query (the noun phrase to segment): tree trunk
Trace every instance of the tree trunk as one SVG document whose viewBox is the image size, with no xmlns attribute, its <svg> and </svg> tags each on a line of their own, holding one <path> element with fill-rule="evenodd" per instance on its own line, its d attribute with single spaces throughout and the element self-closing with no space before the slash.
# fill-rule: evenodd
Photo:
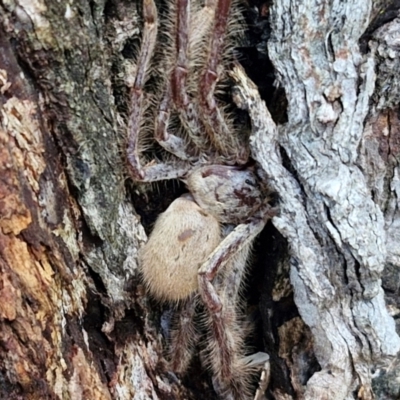
<svg viewBox="0 0 400 400">
<path fill-rule="evenodd" d="M 125 162 L 126 120 L 129 101 L 128 82 L 133 70 L 142 26 L 140 1 L 109 0 L 57 2 L 53 0 L 0 0 L 0 269 L 0 399 L 187 399 L 214 398 L 210 379 L 197 359 L 189 376 L 177 377 L 169 370 L 165 356 L 168 307 L 156 303 L 146 296 L 138 274 L 138 253 L 155 218 L 181 190 L 180 185 L 167 184 L 156 189 L 131 183 Z M 400 134 L 399 99 L 400 5 L 365 0 L 327 1 L 276 0 L 272 5 L 255 1 L 245 10 L 250 28 L 241 57 L 271 112 L 263 108 L 263 125 L 253 123 L 252 142 L 256 159 L 267 173 L 277 197 L 280 213 L 259 237 L 246 293 L 259 310 L 258 332 L 250 344 L 270 354 L 271 376 L 265 399 L 395 399 L 400 397 L 400 342 L 393 317 L 400 317 L 400 177 L 399 164 Z M 275 79 L 279 87 L 274 91 L 270 83 Z"/>
</svg>

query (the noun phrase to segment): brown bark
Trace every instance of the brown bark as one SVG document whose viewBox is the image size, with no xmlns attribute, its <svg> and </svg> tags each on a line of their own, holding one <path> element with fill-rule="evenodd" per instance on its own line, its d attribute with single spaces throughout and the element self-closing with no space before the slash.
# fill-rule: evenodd
<svg viewBox="0 0 400 400">
<path fill-rule="evenodd" d="M 0 8 L 0 399 L 159 399 L 212 398 L 210 381 L 197 360 L 190 375 L 179 380 L 169 371 L 164 357 L 166 345 L 164 323 L 169 311 L 146 297 L 137 272 L 137 251 L 147 238 L 142 224 L 148 229 L 156 216 L 181 189 L 166 185 L 157 190 L 131 185 L 125 162 L 125 132 L 128 97 L 127 83 L 140 36 L 140 2 L 114 0 L 106 2 L 2 0 Z M 249 69 L 276 120 L 263 130 L 278 136 L 267 156 L 263 136 L 254 135 L 261 162 L 269 174 L 280 201 L 281 216 L 261 234 L 254 258 L 248 293 L 258 292 L 255 302 L 261 313 L 260 331 L 251 344 L 270 354 L 272 371 L 267 398 L 362 398 L 395 399 L 399 394 L 400 362 L 393 358 L 399 345 L 391 316 L 399 317 L 400 266 L 399 183 L 399 19 L 395 1 L 389 5 L 361 0 L 357 17 L 329 1 L 319 10 L 317 1 L 304 10 L 297 1 L 281 0 L 273 6 L 258 4 L 259 14 L 248 17 L 254 26 L 243 62 L 256 65 Z M 347 230 L 346 220 L 334 205 L 335 195 L 310 182 L 302 146 L 316 158 L 330 155 L 329 169 L 343 166 L 334 153 L 340 147 L 353 150 L 356 158 L 344 164 L 346 171 L 361 178 L 355 181 L 362 195 L 360 203 L 351 184 L 346 198 L 358 207 L 360 227 Z M 354 120 L 333 128 L 328 124 L 349 110 L 343 91 L 343 76 L 332 84 L 328 75 L 335 58 L 342 57 L 347 62 L 354 54 L 361 59 L 350 76 L 359 106 Z M 317 155 L 315 130 L 330 143 L 333 134 L 345 138 Z M 368 243 L 368 258 L 359 236 L 365 229 L 382 234 L 379 240 Z M 274 69 L 266 62 L 267 18 L 271 21 L 269 51 Z M 267 93 L 271 82 L 266 69 L 281 81 L 281 89 Z M 340 25 L 330 32 L 329 18 Z M 303 139 L 301 147 L 293 140 L 296 134 Z M 386 310 L 380 281 L 381 277 L 387 304 Z M 357 8 L 356 0 L 344 4 Z M 304 220 L 294 217 L 304 211 Z M 327 48 L 334 60 L 324 53 Z M 374 312 L 365 311 L 371 304 Z"/>
<path fill-rule="evenodd" d="M 150 376 L 158 361 L 159 345 L 156 334 L 147 320 L 149 312 L 136 281 L 136 255 L 139 245 L 146 238 L 124 188 L 125 178 L 115 108 L 111 91 L 111 59 L 114 49 L 108 48 L 101 4 L 97 5 L 84 2 L 71 4 L 30 2 L 13 3 L 3 2 L 1 6 L 1 159 L 1 266 L 2 270 L 1 301 L 1 398 L 42 399 L 46 398 L 85 399 L 130 398 L 154 391 Z M 135 5 L 131 5 L 130 19 L 135 25 Z M 131 310 L 130 317 L 124 315 L 127 309 Z M 142 371 L 143 376 L 134 378 Z"/>
</svg>

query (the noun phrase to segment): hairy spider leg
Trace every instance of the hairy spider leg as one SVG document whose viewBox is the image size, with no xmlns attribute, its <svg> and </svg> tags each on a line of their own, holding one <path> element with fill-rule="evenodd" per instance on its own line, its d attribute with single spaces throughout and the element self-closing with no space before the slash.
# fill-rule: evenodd
<svg viewBox="0 0 400 400">
<path fill-rule="evenodd" d="M 195 328 L 194 319 L 197 305 L 198 295 L 194 295 L 187 299 L 181 307 L 176 318 L 177 319 L 176 324 L 173 328 L 171 334 L 170 356 L 171 362 L 171 369 L 178 373 L 186 372 L 194 353 L 195 345 L 198 340 L 198 333 Z"/>
<path fill-rule="evenodd" d="M 175 179 L 180 177 L 187 173 L 190 168 L 190 164 L 183 161 L 177 161 L 170 165 L 162 163 L 154 164 L 150 164 L 143 167 L 140 161 L 140 156 L 138 146 L 139 135 L 143 110 L 144 94 L 143 90 L 146 80 L 157 37 L 157 11 L 154 0 L 143 0 L 143 15 L 144 21 L 143 34 L 139 57 L 137 64 L 137 70 L 131 94 L 131 107 L 128 125 L 128 142 L 127 157 L 131 167 L 131 172 L 134 178 L 139 181 L 149 182 L 167 179 Z"/>
<path fill-rule="evenodd" d="M 264 396 L 269 384 L 271 371 L 270 370 L 270 362 L 269 357 L 268 357 L 263 366 L 261 376 L 259 380 L 258 387 L 257 389 L 253 400 L 262 400 L 266 398 Z"/>
<path fill-rule="evenodd" d="M 209 10 L 213 3 L 208 1 L 203 9 L 202 15 L 206 18 L 195 26 L 190 38 L 189 36 L 190 26 L 190 0 L 177 0 L 177 14 L 176 45 L 177 60 L 171 75 L 170 83 L 173 101 L 177 109 L 180 113 L 180 118 L 182 123 L 187 129 L 190 135 L 190 139 L 200 151 L 210 150 L 204 135 L 205 128 L 198 113 L 198 109 L 196 104 L 190 97 L 188 93 L 188 84 L 187 79 L 190 61 L 189 56 L 195 57 L 191 53 L 193 42 L 199 41 L 211 24 L 213 13 Z"/>
<path fill-rule="evenodd" d="M 186 141 L 182 138 L 172 134 L 168 131 L 168 127 L 170 116 L 170 109 L 172 104 L 171 87 L 168 85 L 158 110 L 158 115 L 156 119 L 155 134 L 155 138 L 160 145 L 166 150 L 180 159 L 186 161 L 194 162 L 198 157 L 193 150 L 191 151 Z"/>
<path fill-rule="evenodd" d="M 236 317 L 235 304 L 231 305 L 228 296 L 221 296 L 213 284 L 213 280 L 222 269 L 226 269 L 225 274 L 229 274 L 229 270 L 235 263 L 230 262 L 237 253 L 246 246 L 261 232 L 267 221 L 275 215 L 276 211 L 266 202 L 251 219 L 246 223 L 238 225 L 220 244 L 213 252 L 199 270 L 199 289 L 200 295 L 208 311 L 207 315 L 211 322 L 210 342 L 208 350 L 209 363 L 213 372 L 215 381 L 214 386 L 219 394 L 231 399 L 244 398 L 244 393 L 248 393 L 248 382 L 249 376 L 254 370 L 254 366 L 246 362 L 243 353 L 243 341 L 240 328 L 238 329 L 239 322 Z M 240 268 L 246 268 L 245 262 Z"/>
<path fill-rule="evenodd" d="M 193 147 L 189 149 L 189 143 L 182 138 L 172 134 L 168 130 L 168 126 L 171 106 L 174 104 L 177 109 L 182 113 L 180 117 L 191 132 L 191 139 L 198 149 L 204 149 L 204 139 L 201 133 L 201 122 L 194 107 L 190 102 L 187 92 L 187 83 L 189 43 L 188 31 L 189 33 L 190 4 L 190 0 L 177 0 L 176 36 L 175 41 L 176 44 L 177 60 L 167 84 L 163 98 L 160 104 L 156 121 L 156 127 L 155 138 L 166 150 L 183 160 L 193 161 L 197 158 Z"/>
<path fill-rule="evenodd" d="M 170 100 L 171 94 L 174 105 L 179 112 L 180 120 L 189 133 L 190 139 L 199 153 L 210 152 L 210 143 L 215 142 L 213 129 L 211 125 L 207 128 L 199 114 L 198 102 L 190 97 L 188 87 L 188 75 L 190 64 L 195 58 L 195 53 L 199 51 L 205 36 L 212 29 L 218 0 L 207 0 L 201 10 L 196 12 L 192 20 L 190 16 L 190 0 L 177 0 L 176 41 L 176 63 L 172 72 L 164 98 Z M 157 134 L 159 143 L 167 150 L 184 160 L 194 160 L 194 155 L 185 141 L 168 133 L 169 107 L 164 107 L 164 111 L 160 108 L 158 123 L 159 128 Z M 207 154 L 216 163 L 218 159 L 218 154 Z M 170 138 L 171 147 L 167 147 L 164 143 L 165 138 Z M 210 140 L 205 140 L 204 133 L 208 134 Z M 228 157 L 223 153 L 224 159 Z M 228 159 L 233 157 L 230 153 Z M 224 120 L 221 114 L 220 119 Z M 222 146 L 217 146 L 218 150 Z"/>
<path fill-rule="evenodd" d="M 195 13 L 191 19 L 190 35 L 189 39 L 189 43 L 192 51 L 192 47 L 197 41 L 197 43 L 203 39 L 205 35 L 205 33 L 209 31 L 213 24 L 216 6 L 218 0 L 205 0 L 204 5 L 201 9 Z"/>
<path fill-rule="evenodd" d="M 214 28 L 210 40 L 208 59 L 201 78 L 199 86 L 200 102 L 202 109 L 202 117 L 213 136 L 213 143 L 227 160 L 234 159 L 237 164 L 244 164 L 248 161 L 249 153 L 248 148 L 239 142 L 235 144 L 234 149 L 226 144 L 232 141 L 232 128 L 227 124 L 226 119 L 217 104 L 215 97 L 215 90 L 217 82 L 219 78 L 218 67 L 221 61 L 223 53 L 229 14 L 231 4 L 231 0 L 219 0 L 215 12 L 215 17 Z"/>
</svg>

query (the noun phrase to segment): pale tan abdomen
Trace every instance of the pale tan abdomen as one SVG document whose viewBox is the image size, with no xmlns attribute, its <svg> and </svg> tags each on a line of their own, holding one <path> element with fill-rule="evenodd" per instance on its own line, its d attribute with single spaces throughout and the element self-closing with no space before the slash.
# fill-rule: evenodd
<svg viewBox="0 0 400 400">
<path fill-rule="evenodd" d="M 206 213 L 188 197 L 180 197 L 174 201 L 164 213 L 160 215 L 156 223 L 147 243 L 141 251 L 140 256 L 143 279 L 150 293 L 156 298 L 162 300 L 178 301 L 186 298 L 198 289 L 197 273 L 200 266 L 221 241 L 221 235 L 219 223 L 214 217 Z"/>
</svg>

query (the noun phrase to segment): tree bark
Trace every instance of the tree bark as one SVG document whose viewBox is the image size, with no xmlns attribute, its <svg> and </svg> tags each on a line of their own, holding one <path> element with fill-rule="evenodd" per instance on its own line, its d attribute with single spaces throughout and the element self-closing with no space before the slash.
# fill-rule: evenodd
<svg viewBox="0 0 400 400">
<path fill-rule="evenodd" d="M 165 355 L 169 309 L 148 299 L 139 278 L 137 254 L 154 219 L 182 189 L 175 184 L 157 189 L 131 184 L 125 163 L 126 119 L 129 101 L 128 83 L 133 70 L 142 26 L 140 1 L 109 0 L 57 2 L 53 0 L 0 0 L 0 280 L 0 399 L 185 399 L 214 398 L 209 378 L 197 359 L 189 376 L 177 377 L 169 370 Z M 258 238 L 247 293 L 258 293 L 255 300 L 260 317 L 253 345 L 270 354 L 271 376 L 265 399 L 396 399 L 400 395 L 399 324 L 392 319 L 400 316 L 400 193 L 399 176 L 400 122 L 399 117 L 400 23 L 399 4 L 365 0 L 327 1 L 276 0 L 273 4 L 252 2 L 246 13 L 251 25 L 243 58 L 273 117 L 264 106 L 262 124 L 253 119 L 252 141 L 254 157 L 265 170 L 277 195 L 280 213 Z M 270 87 L 272 73 L 278 89 Z"/>
</svg>

